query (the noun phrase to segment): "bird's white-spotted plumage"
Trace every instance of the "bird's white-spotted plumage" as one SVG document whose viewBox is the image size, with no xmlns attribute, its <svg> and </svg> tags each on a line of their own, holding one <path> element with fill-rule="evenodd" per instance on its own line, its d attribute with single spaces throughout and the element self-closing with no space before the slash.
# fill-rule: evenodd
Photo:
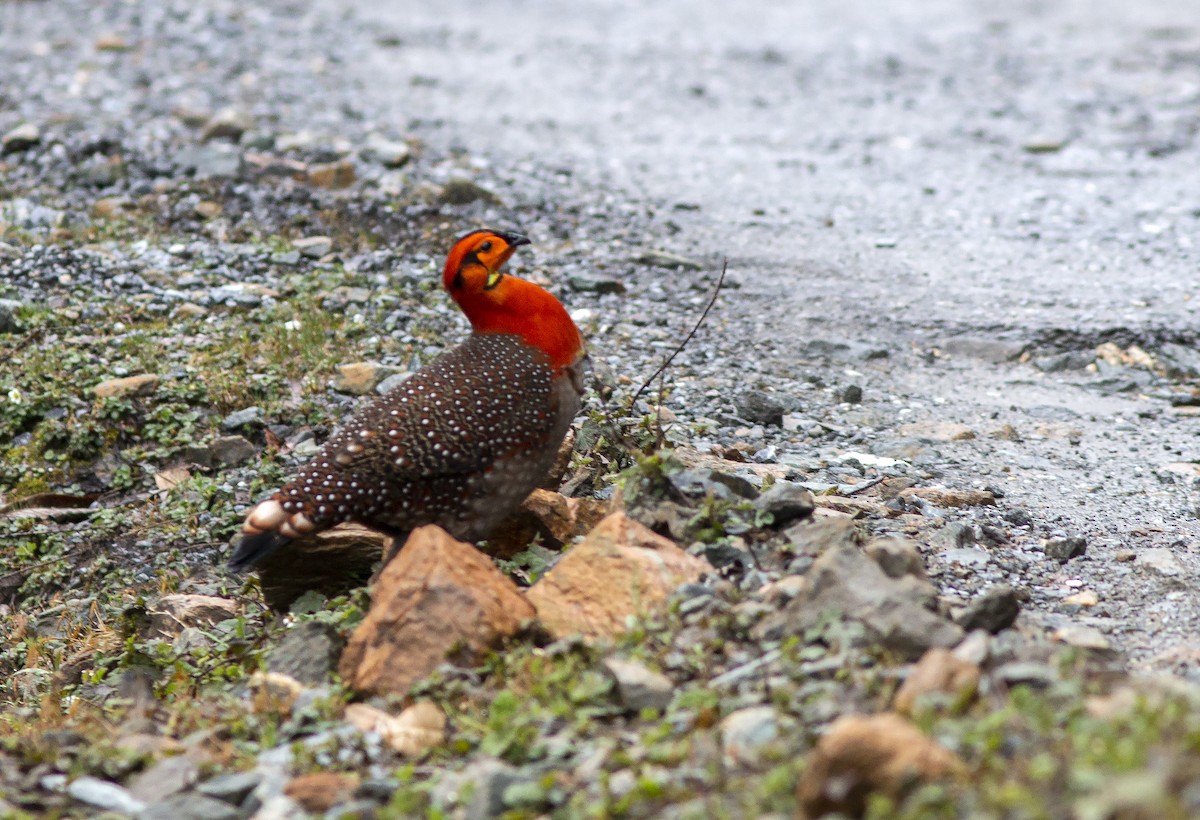
<svg viewBox="0 0 1200 820">
<path fill-rule="evenodd" d="M 427 523 L 438 524 L 457 537 L 472 541 L 484 538 L 543 479 L 580 404 L 579 377 L 556 378 L 546 355 L 508 333 L 474 335 L 356 414 L 330 438 L 301 474 L 253 512 L 247 522 L 256 528 L 303 533 L 351 520 L 400 534 Z"/>
</svg>

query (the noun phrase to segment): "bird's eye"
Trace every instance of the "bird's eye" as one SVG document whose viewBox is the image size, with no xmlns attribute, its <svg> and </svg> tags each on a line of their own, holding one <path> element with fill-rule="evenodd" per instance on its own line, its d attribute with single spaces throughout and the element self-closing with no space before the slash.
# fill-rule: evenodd
<svg viewBox="0 0 1200 820">
<path fill-rule="evenodd" d="M 489 240 L 481 244 L 478 249 L 480 253 L 481 252 L 486 253 L 491 251 L 493 246 L 492 242 Z"/>
</svg>

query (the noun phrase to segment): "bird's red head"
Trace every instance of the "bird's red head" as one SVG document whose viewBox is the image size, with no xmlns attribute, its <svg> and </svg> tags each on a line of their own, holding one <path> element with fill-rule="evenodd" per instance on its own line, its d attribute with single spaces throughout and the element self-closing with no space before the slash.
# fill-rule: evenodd
<svg viewBox="0 0 1200 820">
<path fill-rule="evenodd" d="M 575 324 L 559 301 L 546 290 L 530 282 L 505 274 L 501 269 L 519 246 L 531 243 L 527 238 L 518 234 L 495 230 L 477 230 L 462 236 L 455 244 L 448 255 L 444 270 L 444 286 L 466 315 L 476 333 L 509 333 L 521 336 L 528 344 L 545 352 L 556 368 L 569 367 L 585 355 L 582 338 Z"/>
</svg>

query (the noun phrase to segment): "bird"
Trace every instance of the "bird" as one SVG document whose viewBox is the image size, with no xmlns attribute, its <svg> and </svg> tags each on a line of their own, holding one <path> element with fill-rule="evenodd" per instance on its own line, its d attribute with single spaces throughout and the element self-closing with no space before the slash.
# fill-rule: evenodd
<svg viewBox="0 0 1200 820">
<path fill-rule="evenodd" d="M 546 476 L 581 405 L 588 356 L 582 335 L 562 303 L 544 288 L 501 270 L 517 248 L 531 243 L 523 234 L 483 228 L 460 236 L 449 251 L 443 270 L 443 286 L 471 323 L 471 333 L 464 341 L 427 364 L 400 385 L 367 404 L 336 431 L 297 476 L 250 511 L 227 567 L 242 573 L 296 539 L 345 522 L 355 522 L 397 536 L 397 543 L 416 527 L 434 523 L 462 541 L 483 541 Z"/>
</svg>

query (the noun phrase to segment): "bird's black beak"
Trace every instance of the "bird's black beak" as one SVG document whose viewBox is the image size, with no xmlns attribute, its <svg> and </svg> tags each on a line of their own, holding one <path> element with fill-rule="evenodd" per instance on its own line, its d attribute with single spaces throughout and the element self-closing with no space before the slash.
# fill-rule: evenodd
<svg viewBox="0 0 1200 820">
<path fill-rule="evenodd" d="M 526 236 L 512 232 L 497 230 L 493 229 L 491 232 L 505 241 L 513 248 L 524 245 L 530 245 L 531 241 Z"/>
</svg>

